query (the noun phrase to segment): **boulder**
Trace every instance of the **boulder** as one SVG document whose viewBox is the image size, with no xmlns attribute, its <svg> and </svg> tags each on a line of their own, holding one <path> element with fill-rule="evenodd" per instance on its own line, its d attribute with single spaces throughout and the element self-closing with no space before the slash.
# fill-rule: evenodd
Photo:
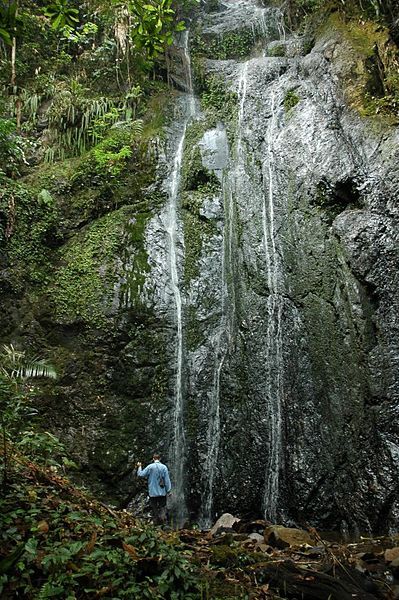
<svg viewBox="0 0 399 600">
<path fill-rule="evenodd" d="M 259 543 L 263 543 L 264 541 L 264 536 L 261 535 L 257 533 L 250 533 L 248 537 L 248 539 Z"/>
<path fill-rule="evenodd" d="M 387 549 L 384 554 L 385 561 L 393 563 L 392 562 L 399 558 L 399 547 L 395 547 L 393 548 Z"/>
<path fill-rule="evenodd" d="M 217 521 L 211 529 L 209 534 L 212 538 L 223 531 L 232 531 L 234 524 L 241 520 L 228 513 L 224 513 Z"/>
<path fill-rule="evenodd" d="M 309 533 L 303 530 L 276 525 L 271 526 L 266 528 L 264 532 L 264 539 L 266 543 L 274 547 L 281 549 L 289 547 L 307 545 L 313 545 L 314 541 Z"/>
<path fill-rule="evenodd" d="M 263 534 L 264 529 L 271 524 L 271 523 L 262 519 L 257 520 L 249 521 L 239 521 L 234 524 L 234 530 L 235 530 L 241 533 L 251 533 L 255 532 L 258 533 Z"/>
</svg>

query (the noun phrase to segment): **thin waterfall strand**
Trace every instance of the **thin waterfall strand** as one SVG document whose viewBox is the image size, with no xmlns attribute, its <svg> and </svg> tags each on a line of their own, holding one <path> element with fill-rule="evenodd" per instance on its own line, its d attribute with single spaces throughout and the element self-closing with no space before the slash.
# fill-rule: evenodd
<svg viewBox="0 0 399 600">
<path fill-rule="evenodd" d="M 276 520 L 278 503 L 280 470 L 282 451 L 282 410 L 283 388 L 283 345 L 282 326 L 283 298 L 280 293 L 281 279 L 279 267 L 279 258 L 276 246 L 275 235 L 274 184 L 274 164 L 273 141 L 277 128 L 277 118 L 275 94 L 273 89 L 271 95 L 271 115 L 268 129 L 267 142 L 268 147 L 267 162 L 268 187 L 264 199 L 262 221 L 269 293 L 267 308 L 266 363 L 267 372 L 266 395 L 268 411 L 267 419 L 269 438 L 269 449 L 265 477 L 265 487 L 263 504 L 266 519 Z"/>
<path fill-rule="evenodd" d="M 234 336 L 236 302 L 234 280 L 235 271 L 234 266 L 235 212 L 233 188 L 237 188 L 238 183 L 241 179 L 245 166 L 245 149 L 243 145 L 243 123 L 247 85 L 248 63 L 243 64 L 238 85 L 239 109 L 237 128 L 238 135 L 236 147 L 236 167 L 232 173 L 223 178 L 222 185 L 225 220 L 222 244 L 221 319 L 215 342 L 215 363 L 212 388 L 210 396 L 210 405 L 207 436 L 207 454 L 204 465 L 205 483 L 204 487 L 205 491 L 202 509 L 201 526 L 205 528 L 209 526 L 212 520 L 214 479 L 219 454 L 220 438 L 220 387 L 221 375 L 228 351 L 233 342 Z"/>
<path fill-rule="evenodd" d="M 175 508 L 175 517 L 178 525 L 182 525 L 186 517 L 185 487 L 184 482 L 185 460 L 184 406 L 183 387 L 183 362 L 184 358 L 183 335 L 183 321 L 182 298 L 179 285 L 179 273 L 177 251 L 178 223 L 178 206 L 183 156 L 187 127 L 191 119 L 195 116 L 196 106 L 192 85 L 191 64 L 188 46 L 189 31 L 184 33 L 184 44 L 183 49 L 187 88 L 188 92 L 186 100 L 187 104 L 187 111 L 180 139 L 177 148 L 170 180 L 169 201 L 167 215 L 167 222 L 165 227 L 169 240 L 169 265 L 171 284 L 175 305 L 175 315 L 177 327 L 175 396 L 173 420 L 174 434 L 171 459 L 174 484 Z"/>
</svg>

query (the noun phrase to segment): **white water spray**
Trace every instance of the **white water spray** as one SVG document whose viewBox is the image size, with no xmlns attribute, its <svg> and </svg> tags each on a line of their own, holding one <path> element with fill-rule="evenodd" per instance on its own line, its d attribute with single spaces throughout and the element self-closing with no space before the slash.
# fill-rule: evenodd
<svg viewBox="0 0 399 600">
<path fill-rule="evenodd" d="M 243 144 L 243 124 L 247 86 L 248 63 L 244 63 L 242 68 L 238 85 L 238 91 L 239 107 L 237 129 L 236 157 L 234 170 L 223 177 L 222 184 L 225 221 L 223 231 L 221 276 L 221 319 L 214 343 L 215 362 L 212 386 L 209 398 L 210 409 L 208 419 L 207 444 L 207 454 L 204 466 L 204 472 L 206 476 L 204 498 L 200 523 L 203 528 L 208 528 L 212 521 L 213 505 L 213 492 L 215 475 L 219 453 L 220 437 L 220 387 L 222 370 L 228 353 L 234 341 L 236 303 L 234 279 L 235 275 L 234 259 L 235 233 L 236 228 L 234 198 L 235 194 L 244 174 L 246 156 Z"/>
<path fill-rule="evenodd" d="M 186 518 L 186 507 L 184 483 L 185 455 L 184 410 L 183 377 L 183 361 L 184 357 L 183 336 L 183 321 L 182 298 L 179 283 L 179 270 L 177 250 L 178 244 L 178 206 L 183 156 L 187 127 L 196 114 L 196 105 L 192 85 L 191 64 L 188 46 L 189 31 L 185 31 L 183 39 L 184 64 L 186 73 L 187 95 L 185 101 L 187 108 L 181 135 L 179 139 L 170 178 L 169 197 L 165 222 L 165 228 L 169 242 L 169 266 L 171 287 L 175 305 L 175 316 L 177 327 L 175 395 L 173 419 L 173 441 L 171 455 L 171 460 L 174 488 L 175 517 L 177 526 L 181 526 Z"/>
<path fill-rule="evenodd" d="M 265 477 L 265 487 L 263 503 L 266 520 L 276 520 L 279 489 L 280 468 L 282 459 L 282 412 L 283 390 L 283 351 L 282 316 L 284 301 L 280 288 L 281 284 L 281 271 L 279 267 L 279 257 L 276 245 L 274 198 L 274 160 L 273 143 L 277 129 L 277 118 L 275 93 L 272 89 L 270 98 L 271 112 L 268 129 L 267 142 L 268 149 L 265 168 L 268 181 L 268 185 L 265 191 L 262 218 L 264 248 L 266 261 L 269 294 L 267 304 L 266 364 L 267 374 L 266 392 L 267 406 L 267 418 L 269 438 L 269 449 Z"/>
</svg>

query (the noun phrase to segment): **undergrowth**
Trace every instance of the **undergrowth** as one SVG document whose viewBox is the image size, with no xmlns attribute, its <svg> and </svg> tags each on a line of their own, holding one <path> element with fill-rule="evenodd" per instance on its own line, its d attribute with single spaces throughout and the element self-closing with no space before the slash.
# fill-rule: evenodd
<svg viewBox="0 0 399 600">
<path fill-rule="evenodd" d="M 151 526 L 137 521 L 127 512 L 116 512 L 90 497 L 87 493 L 72 486 L 66 477 L 57 473 L 56 467 L 39 466 L 14 450 L 12 454 L 12 468 L 7 486 L 0 501 L 0 595 L 2 599 L 15 598 L 36 599 L 59 598 L 70 600 L 102 598 L 107 599 L 180 599 L 200 598 L 200 593 L 189 551 L 183 549 L 175 535 L 167 535 Z"/>
</svg>

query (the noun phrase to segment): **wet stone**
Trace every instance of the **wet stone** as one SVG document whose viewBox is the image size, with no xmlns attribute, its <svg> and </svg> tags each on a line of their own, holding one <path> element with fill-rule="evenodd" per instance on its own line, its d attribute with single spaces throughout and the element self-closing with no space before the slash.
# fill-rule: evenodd
<svg viewBox="0 0 399 600">
<path fill-rule="evenodd" d="M 397 560 L 399 559 L 399 547 L 393 547 L 395 548 L 388 549 L 385 551 L 384 556 L 386 562 L 390 562 L 392 563 Z"/>
<path fill-rule="evenodd" d="M 211 529 L 209 533 L 210 537 L 214 537 L 222 532 L 231 531 L 233 530 L 233 525 L 241 520 L 228 513 L 225 513 L 220 517 Z"/>
<path fill-rule="evenodd" d="M 311 536 L 307 531 L 275 525 L 267 528 L 264 533 L 264 538 L 267 543 L 277 548 L 282 549 L 290 547 L 296 547 L 306 545 L 313 545 L 313 540 Z"/>
</svg>

